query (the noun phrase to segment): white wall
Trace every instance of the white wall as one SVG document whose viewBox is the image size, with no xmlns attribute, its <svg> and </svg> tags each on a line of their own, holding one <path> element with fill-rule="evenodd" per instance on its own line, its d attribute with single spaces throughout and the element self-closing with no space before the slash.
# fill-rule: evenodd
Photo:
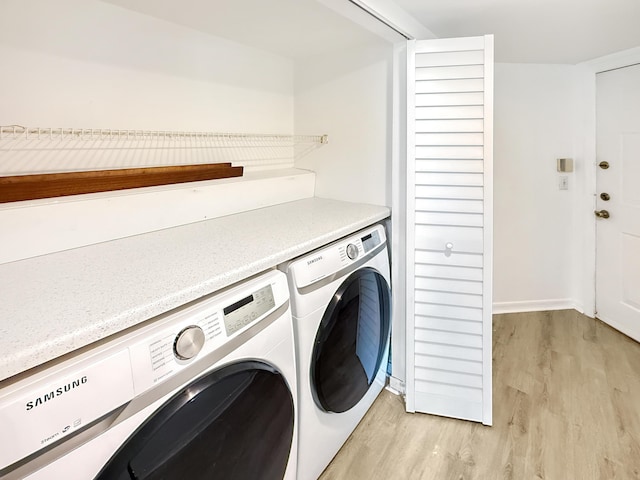
<svg viewBox="0 0 640 480">
<path fill-rule="evenodd" d="M 576 240 L 580 235 L 574 228 L 574 201 L 578 185 L 574 174 L 569 174 L 569 191 L 560 191 L 558 187 L 559 175 L 556 171 L 556 158 L 569 157 L 575 160 L 577 169 L 582 168 L 581 158 L 574 158 L 578 151 L 573 148 L 581 126 L 576 124 L 578 75 L 577 67 L 566 65 L 496 64 L 495 73 L 494 237 L 494 303 L 496 312 L 569 308 L 575 305 L 576 292 L 573 286 L 575 262 Z"/>
<path fill-rule="evenodd" d="M 0 4 L 0 60 L 3 64 L 0 79 L 0 125 L 15 124 L 38 127 L 58 127 L 268 133 L 293 133 L 293 60 L 248 47 L 95 0 L 3 0 Z M 37 158 L 40 163 L 32 166 L 32 170 L 45 169 L 47 159 Z"/>
<path fill-rule="evenodd" d="M 95 0 L 1 0 L 0 5 L 0 125 L 18 124 L 30 127 L 57 127 L 293 134 L 293 60 L 248 47 Z M 178 225 L 313 195 L 313 175 L 288 174 L 283 178 L 246 177 L 247 185 L 217 181 L 13 203 L 0 205 L 0 223 L 6 228 L 1 261 L 8 261 Z M 6 138 L 0 142 L 0 174 L 75 169 L 94 169 L 167 163 L 163 150 L 151 148 L 164 145 L 107 146 L 86 143 L 16 141 Z M 203 158 L 207 149 L 182 149 L 178 163 L 189 163 L 237 160 L 238 149 L 217 149 L 226 155 Z M 288 147 L 291 164 L 293 149 Z M 274 156 L 268 148 L 264 155 Z"/>
<path fill-rule="evenodd" d="M 392 76 L 393 48 L 391 44 L 382 43 L 376 45 L 335 53 L 331 55 L 312 57 L 295 63 L 295 133 L 314 132 L 329 134 L 329 144 L 295 161 L 296 167 L 310 169 L 316 172 L 316 196 L 381 205 L 391 205 L 391 164 Z"/>
</svg>

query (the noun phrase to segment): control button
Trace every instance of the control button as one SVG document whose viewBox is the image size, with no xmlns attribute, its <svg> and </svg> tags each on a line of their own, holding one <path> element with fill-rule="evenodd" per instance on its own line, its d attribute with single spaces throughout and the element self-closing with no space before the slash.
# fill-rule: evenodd
<svg viewBox="0 0 640 480">
<path fill-rule="evenodd" d="M 346 252 L 349 259 L 354 260 L 358 257 L 359 253 L 359 251 L 356 245 L 354 244 L 348 244 L 346 248 Z"/>
<path fill-rule="evenodd" d="M 176 357 L 182 360 L 188 360 L 196 356 L 201 350 L 205 342 L 205 335 L 202 329 L 199 326 L 193 325 L 185 328 L 176 336 L 173 348 Z"/>
</svg>

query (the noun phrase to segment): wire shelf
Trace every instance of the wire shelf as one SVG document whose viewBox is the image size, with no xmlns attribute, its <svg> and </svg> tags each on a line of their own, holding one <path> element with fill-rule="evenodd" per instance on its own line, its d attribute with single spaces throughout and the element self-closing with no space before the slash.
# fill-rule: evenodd
<svg viewBox="0 0 640 480">
<path fill-rule="evenodd" d="M 116 129 L 95 129 L 26 127 L 21 125 L 0 125 L 0 175 L 32 174 L 77 171 L 230 162 L 237 166 L 244 166 L 248 171 L 267 169 L 289 168 L 294 166 L 295 161 L 328 143 L 328 135 L 303 135 L 165 131 L 128 130 Z"/>
<path fill-rule="evenodd" d="M 242 144 L 250 144 L 254 142 L 273 142 L 277 143 L 288 142 L 295 144 L 302 143 L 313 143 L 324 144 L 328 143 L 328 135 L 301 135 L 230 133 L 206 132 L 158 131 L 107 129 L 46 128 L 36 127 L 26 127 L 18 125 L 0 126 L 0 140 L 7 139 L 69 140 L 106 141 L 118 140 L 141 141 L 153 140 L 170 141 L 179 141 L 183 140 L 208 142 L 217 141 L 223 143 L 227 142 Z"/>
</svg>

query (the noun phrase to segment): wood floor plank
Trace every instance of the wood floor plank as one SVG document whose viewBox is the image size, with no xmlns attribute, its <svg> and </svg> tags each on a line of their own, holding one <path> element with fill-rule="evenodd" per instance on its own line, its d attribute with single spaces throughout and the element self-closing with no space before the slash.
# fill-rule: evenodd
<svg viewBox="0 0 640 480">
<path fill-rule="evenodd" d="M 566 311 L 495 315 L 493 328 L 494 426 L 488 427 L 474 423 L 428 415 L 405 413 L 402 398 L 384 390 L 363 420 L 320 478 L 324 480 L 395 479 L 447 480 L 540 479 L 579 480 L 640 479 L 640 345 L 601 322 L 584 316 L 572 310 Z"/>
</svg>

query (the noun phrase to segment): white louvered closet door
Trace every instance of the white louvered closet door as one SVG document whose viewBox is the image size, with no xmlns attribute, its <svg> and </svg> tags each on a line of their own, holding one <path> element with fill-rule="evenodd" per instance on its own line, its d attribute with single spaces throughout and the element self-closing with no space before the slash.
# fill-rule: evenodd
<svg viewBox="0 0 640 480">
<path fill-rule="evenodd" d="M 477 421 L 490 425 L 492 421 L 492 292 L 491 288 L 492 234 L 493 36 L 412 41 L 408 44 L 407 128 L 407 348 L 407 410 Z"/>
</svg>

